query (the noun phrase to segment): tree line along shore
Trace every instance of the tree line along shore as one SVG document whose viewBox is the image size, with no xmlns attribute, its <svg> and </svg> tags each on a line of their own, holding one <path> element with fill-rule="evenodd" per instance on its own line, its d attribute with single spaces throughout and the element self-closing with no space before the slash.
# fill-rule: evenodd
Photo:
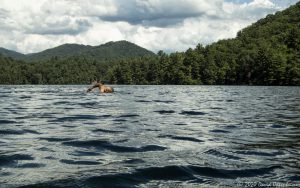
<svg viewBox="0 0 300 188">
<path fill-rule="evenodd" d="M 156 54 L 148 54 L 141 56 L 134 55 L 125 57 L 105 59 L 106 58 L 98 59 L 93 55 L 72 56 L 66 58 L 54 56 L 45 60 L 31 62 L 27 62 L 0 55 L 0 84 L 86 84 L 95 79 L 105 80 L 112 84 L 182 84 L 195 85 L 199 84 L 212 85 L 216 84 L 221 85 L 300 85 L 300 2 L 283 11 L 276 13 L 258 21 L 250 26 L 238 32 L 236 38 L 232 39 L 221 40 L 212 44 L 205 46 L 198 44 L 195 48 L 191 48 L 184 52 L 178 52 L 167 54 L 161 50 Z M 134 50 L 127 46 L 125 51 L 132 54 Z"/>
</svg>

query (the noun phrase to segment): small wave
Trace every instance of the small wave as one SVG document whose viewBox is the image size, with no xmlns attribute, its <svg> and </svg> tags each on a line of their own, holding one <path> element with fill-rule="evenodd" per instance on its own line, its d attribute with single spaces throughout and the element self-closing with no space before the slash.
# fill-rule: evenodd
<svg viewBox="0 0 300 188">
<path fill-rule="evenodd" d="M 268 153 L 269 152 L 256 151 L 252 151 L 248 150 L 246 151 L 235 151 L 235 153 L 244 155 L 248 155 L 263 156 L 267 156 L 272 157 L 280 155 L 281 155 L 285 154 L 281 151 L 272 152 Z"/>
<path fill-rule="evenodd" d="M 0 91 L 0 94 L 11 94 L 13 92 L 9 91 Z"/>
<path fill-rule="evenodd" d="M 126 173 L 110 175 L 106 175 L 95 177 L 88 178 L 85 182 L 88 186 L 94 187 L 101 184 L 104 187 L 115 187 L 127 185 L 128 187 L 137 186 L 140 184 L 155 180 L 161 180 L 168 181 L 166 180 L 187 181 L 192 180 L 199 183 L 205 180 L 198 178 L 201 176 L 216 178 L 233 179 L 247 177 L 252 177 L 269 173 L 277 168 L 282 168 L 279 166 L 273 166 L 264 168 L 250 169 L 238 169 L 234 170 L 220 169 L 208 167 L 192 166 L 166 166 L 164 167 L 151 167 L 142 169 L 138 169 L 134 172 L 125 174 Z"/>
<path fill-rule="evenodd" d="M 0 170 L 0 177 L 9 176 L 13 174 L 9 172 L 1 172 Z"/>
<path fill-rule="evenodd" d="M 76 125 L 60 125 L 63 127 L 70 128 L 74 128 L 78 126 Z"/>
<path fill-rule="evenodd" d="M 158 113 L 161 114 L 168 114 L 175 113 L 175 111 L 173 110 L 160 110 L 156 111 L 153 111 Z"/>
<path fill-rule="evenodd" d="M 294 175 L 296 176 L 292 176 L 288 178 L 289 180 L 294 182 L 299 181 L 300 181 L 300 175 Z"/>
<path fill-rule="evenodd" d="M 66 160 L 64 159 L 59 161 L 62 163 L 74 165 L 98 165 L 102 163 L 95 161 L 82 161 L 68 160 Z"/>
<path fill-rule="evenodd" d="M 130 139 L 120 139 L 122 140 L 118 140 L 113 143 L 124 143 L 128 141 Z"/>
<path fill-rule="evenodd" d="M 103 129 L 94 129 L 96 130 L 92 130 L 92 132 L 98 132 L 111 133 L 120 133 L 124 131 L 109 130 Z"/>
<path fill-rule="evenodd" d="M 135 102 L 146 103 L 151 103 L 153 101 L 143 100 L 135 100 Z"/>
<path fill-rule="evenodd" d="M 28 129 L 18 130 L 12 130 L 9 129 L 5 130 L 0 130 L 0 135 L 21 135 L 26 133 L 35 134 L 40 134 L 39 132 L 32 130 Z"/>
<path fill-rule="evenodd" d="M 168 135 L 163 135 L 158 137 L 163 138 L 168 138 L 176 140 L 180 140 L 187 141 L 196 142 L 201 143 L 199 142 L 204 142 L 204 141 L 191 137 L 178 136 Z"/>
<path fill-rule="evenodd" d="M 141 169 L 139 169 L 132 173 L 123 173 L 108 175 L 98 176 L 89 178 L 83 183 L 90 187 L 95 187 L 98 185 L 100 185 L 104 187 L 135 187 L 139 185 L 139 184 L 146 183 L 153 180 L 172 180 L 181 181 L 192 180 L 196 179 L 200 180 L 201 179 L 195 177 L 189 170 L 184 167 L 178 166 L 169 166 L 165 167 L 153 167 Z"/>
<path fill-rule="evenodd" d="M 20 99 L 29 99 L 33 97 L 30 96 L 20 96 Z"/>
<path fill-rule="evenodd" d="M 16 121 L 6 120 L 0 120 L 0 124 L 9 124 L 18 123 Z"/>
<path fill-rule="evenodd" d="M 286 128 L 286 126 L 280 125 L 278 124 L 274 124 L 270 127 L 273 128 Z"/>
<path fill-rule="evenodd" d="M 54 120 L 48 120 L 51 122 L 63 122 L 70 121 L 85 120 L 92 120 L 99 119 L 99 117 L 94 115 L 76 115 L 72 116 L 68 116 L 66 117 L 57 118 Z"/>
<path fill-rule="evenodd" d="M 104 115 L 100 115 L 96 117 L 100 118 L 108 118 L 112 116 L 113 115 L 106 114 Z"/>
<path fill-rule="evenodd" d="M 234 125 L 233 125 L 229 125 L 224 127 L 227 129 L 233 129 L 238 127 Z"/>
<path fill-rule="evenodd" d="M 187 123 L 176 123 L 173 125 L 187 125 Z"/>
<path fill-rule="evenodd" d="M 118 91 L 119 94 L 124 95 L 129 95 L 134 94 L 132 92 L 120 91 Z"/>
<path fill-rule="evenodd" d="M 204 115 L 207 113 L 196 111 L 183 111 L 179 114 L 186 115 Z"/>
<path fill-rule="evenodd" d="M 223 110 L 225 108 L 217 107 L 212 107 L 209 109 L 218 110 Z"/>
<path fill-rule="evenodd" d="M 27 129 L 23 129 L 24 132 L 34 134 L 42 134 L 40 132 L 33 130 Z"/>
<path fill-rule="evenodd" d="M 209 167 L 195 166 L 165 166 L 163 167 L 151 167 L 138 169 L 130 173 L 122 173 L 112 174 L 97 176 L 90 177 L 82 180 L 70 179 L 58 180 L 50 182 L 28 185 L 20 187 L 18 188 L 34 188 L 45 187 L 58 188 L 87 187 L 91 188 L 102 187 L 137 187 L 141 184 L 144 184 L 151 181 L 167 181 L 171 180 L 178 181 L 191 181 L 197 183 L 201 183 L 205 182 L 204 178 L 202 179 L 201 177 L 220 178 L 225 179 L 229 179 L 234 180 L 238 178 L 246 178 L 260 176 L 271 173 L 274 169 L 283 168 L 280 166 L 272 166 L 263 168 L 249 169 L 235 169 L 231 170 L 227 169 L 221 169 Z"/>
<path fill-rule="evenodd" d="M 99 103 L 97 102 L 85 102 L 83 103 L 79 103 L 79 105 L 81 105 L 83 107 L 94 107 L 99 105 Z"/>
<path fill-rule="evenodd" d="M 54 99 L 48 98 L 40 98 L 40 100 L 45 101 L 52 101 Z"/>
<path fill-rule="evenodd" d="M 57 115 L 59 114 L 57 113 L 31 113 L 33 114 L 29 114 L 25 116 L 18 117 L 15 119 L 22 119 L 37 118 L 52 118 L 56 116 Z"/>
<path fill-rule="evenodd" d="M 75 151 L 74 153 L 73 151 L 71 155 L 76 156 L 97 156 L 101 155 L 101 154 L 97 152 L 83 151 Z"/>
<path fill-rule="evenodd" d="M 49 142 L 63 142 L 73 140 L 72 138 L 57 138 L 53 137 L 49 138 L 45 137 L 43 138 L 38 138 L 41 140 L 45 140 Z"/>
<path fill-rule="evenodd" d="M 124 122 L 128 120 L 124 119 L 115 119 L 112 121 L 119 122 Z"/>
<path fill-rule="evenodd" d="M 37 149 L 37 150 L 42 151 L 55 152 L 54 150 L 47 147 L 40 147 L 38 148 Z"/>
<path fill-rule="evenodd" d="M 235 100 L 234 100 L 228 99 L 230 100 L 226 100 L 226 102 L 235 102 Z"/>
<path fill-rule="evenodd" d="M 60 105 L 73 104 L 71 102 L 67 101 L 57 101 L 59 102 L 54 102 L 53 105 Z"/>
<path fill-rule="evenodd" d="M 213 129 L 215 130 L 211 130 L 210 132 L 217 133 L 231 133 L 228 131 L 217 129 Z"/>
<path fill-rule="evenodd" d="M 46 159 L 51 160 L 55 160 L 58 159 L 52 156 L 48 156 L 46 157 L 44 158 Z"/>
<path fill-rule="evenodd" d="M 47 166 L 45 164 L 37 163 L 26 163 L 24 164 L 19 164 L 18 163 L 17 168 L 39 168 Z"/>
<path fill-rule="evenodd" d="M 134 114 L 126 114 L 118 116 L 118 118 L 122 118 L 133 117 L 137 117 L 140 115 Z"/>
<path fill-rule="evenodd" d="M 175 103 L 175 101 L 169 100 L 153 100 L 153 102 L 162 103 L 167 103 L 167 104 L 171 103 Z"/>
<path fill-rule="evenodd" d="M 162 130 L 158 129 L 143 129 L 146 131 L 153 132 L 158 132 Z"/>
<path fill-rule="evenodd" d="M 228 159 L 239 160 L 243 159 L 237 156 L 227 154 L 223 153 L 221 153 L 221 152 L 214 149 L 211 149 L 209 150 L 203 153 L 205 153 L 211 155 L 212 155 L 223 158 Z"/>
<path fill-rule="evenodd" d="M 21 135 L 25 133 L 24 131 L 18 130 L 0 130 L 0 135 Z"/>
<path fill-rule="evenodd" d="M 93 147 L 97 148 L 104 149 L 115 152 L 141 152 L 158 151 L 162 151 L 168 149 L 165 147 L 154 145 L 149 145 L 140 147 L 136 147 L 122 146 L 115 145 L 107 141 L 97 140 L 91 140 L 89 141 L 75 141 L 63 142 L 64 146 L 65 145 L 76 147 Z"/>
<path fill-rule="evenodd" d="M 261 168 L 243 169 L 236 169 L 232 170 L 224 169 L 219 169 L 207 167 L 201 167 L 193 166 L 192 169 L 200 175 L 214 177 L 218 178 L 231 179 L 241 178 L 248 177 L 256 177 L 262 175 L 267 174 L 271 172 L 276 169 L 282 169 L 282 167 L 280 166 L 273 166 Z"/>
<path fill-rule="evenodd" d="M 34 158 L 32 156 L 24 154 L 16 154 L 12 155 L 4 155 L 0 156 L 0 166 L 1 166 L 17 163 L 17 161 L 24 160 L 34 160 Z"/>
<path fill-rule="evenodd" d="M 75 110 L 77 108 L 71 107 L 63 107 L 59 109 L 68 110 Z"/>
<path fill-rule="evenodd" d="M 130 164 L 135 164 L 144 163 L 145 161 L 141 159 L 128 159 L 124 161 L 123 162 L 123 163 Z"/>
</svg>

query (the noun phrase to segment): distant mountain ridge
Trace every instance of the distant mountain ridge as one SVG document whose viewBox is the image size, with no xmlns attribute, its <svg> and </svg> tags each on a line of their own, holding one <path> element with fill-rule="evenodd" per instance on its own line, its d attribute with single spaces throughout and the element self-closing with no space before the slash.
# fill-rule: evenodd
<svg viewBox="0 0 300 188">
<path fill-rule="evenodd" d="M 168 84 L 177 85 L 197 84 L 212 85 L 275 85 L 300 86 L 300 1 L 287 9 L 268 16 L 239 31 L 236 38 L 230 39 L 225 39 L 205 46 L 198 44 L 194 49 L 190 48 L 185 52 L 177 52 L 169 54 L 159 51 L 156 55 L 144 57 L 134 57 L 140 49 L 145 55 L 146 50 L 126 41 L 110 42 L 96 47 L 67 44 L 41 52 L 46 57 L 48 52 L 50 58 L 51 54 L 60 55 L 57 51 L 63 54 L 62 57 L 68 55 L 77 55 L 67 59 L 55 58 L 45 61 L 22 63 L 11 58 L 3 57 L 0 53 L 0 84 L 86 84 L 96 79 L 106 80 L 107 83 L 122 84 L 144 84 L 164 85 Z M 100 59 L 111 58 L 122 58 L 123 59 L 106 61 Z M 15 55 L 21 55 L 6 50 L 5 52 Z M 34 58 L 38 54 L 29 54 Z"/>
<path fill-rule="evenodd" d="M 133 43 L 122 40 L 124 41 L 109 42 L 98 46 L 94 46 L 78 44 L 65 44 L 49 49 L 36 53 L 24 54 L 3 48 L 0 48 L 0 52 L 3 56 L 10 57 L 17 60 L 32 61 L 43 61 L 48 60 L 52 58 L 62 58 L 62 59 L 76 56 L 85 57 L 89 59 L 106 60 L 118 59 L 136 57 L 140 57 L 150 55 L 150 56 L 155 55 L 153 52 L 137 45 Z"/>
<path fill-rule="evenodd" d="M 26 55 L 23 54 L 12 50 L 10 50 L 0 47 L 0 54 L 6 57 L 10 57 L 14 59 L 21 59 L 26 58 Z"/>
</svg>

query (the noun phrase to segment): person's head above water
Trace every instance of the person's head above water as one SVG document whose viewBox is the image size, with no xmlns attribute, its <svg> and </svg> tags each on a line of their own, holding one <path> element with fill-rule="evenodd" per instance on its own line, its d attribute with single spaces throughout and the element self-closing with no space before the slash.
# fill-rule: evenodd
<svg viewBox="0 0 300 188">
<path fill-rule="evenodd" d="M 95 88 L 99 88 L 99 91 L 102 93 L 110 93 L 114 92 L 114 89 L 111 87 L 105 86 L 103 82 L 100 80 L 94 80 L 96 81 L 92 82 L 93 86 L 88 89 L 87 92 L 89 92 L 93 90 Z"/>
</svg>

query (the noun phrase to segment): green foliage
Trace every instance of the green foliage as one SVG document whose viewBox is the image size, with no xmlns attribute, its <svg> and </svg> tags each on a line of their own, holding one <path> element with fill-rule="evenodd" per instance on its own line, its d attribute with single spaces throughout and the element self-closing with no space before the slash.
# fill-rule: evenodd
<svg viewBox="0 0 300 188">
<path fill-rule="evenodd" d="M 297 4 L 284 11 L 278 12 L 274 15 L 269 15 L 265 18 L 244 29 L 238 33 L 236 39 L 223 40 L 205 47 L 200 44 L 194 49 L 189 49 L 184 53 L 174 53 L 167 55 L 161 51 L 158 54 L 158 58 L 150 61 L 147 59 L 143 59 L 127 62 L 131 65 L 133 73 L 130 78 L 130 71 L 126 71 L 127 78 L 131 80 L 135 84 L 142 84 L 146 83 L 151 84 L 227 84 L 272 85 L 300 85 L 300 17 L 300 3 Z M 114 67 L 110 69 L 110 75 L 123 75 L 119 72 L 113 72 L 117 69 Z M 119 70 L 124 66 L 128 65 L 124 62 L 118 65 Z M 114 79 L 115 83 L 124 83 L 124 80 Z"/>
<path fill-rule="evenodd" d="M 235 39 L 222 40 L 204 47 L 200 44 L 194 49 L 189 49 L 183 53 L 176 52 L 169 55 L 160 50 L 156 56 L 139 47 L 124 41 L 115 43 L 110 43 L 97 47 L 85 46 L 90 49 L 86 51 L 81 51 L 82 47 L 76 49 L 71 46 L 58 50 L 62 54 L 54 53 L 58 55 L 49 59 L 49 55 L 45 55 L 49 60 L 32 63 L 26 63 L 0 56 L 0 84 L 85 84 L 96 78 L 108 81 L 115 84 L 230 84 L 263 85 L 300 85 L 300 2 L 284 11 L 269 16 L 240 31 Z M 65 59 L 63 54 L 72 54 L 72 52 L 79 54 Z"/>
<path fill-rule="evenodd" d="M 25 55 L 11 50 L 6 50 L 8 49 L 2 48 L 0 46 L 0 55 L 2 55 L 6 57 L 10 57 L 14 59 L 22 59 L 27 57 Z"/>
<path fill-rule="evenodd" d="M 90 60 L 83 58 L 75 57 L 67 59 L 61 59 L 53 58 L 47 61 L 43 62 L 39 62 L 27 63 L 19 61 L 12 60 L 11 58 L 4 57 L 0 55 L 0 84 L 84 84 L 89 83 L 93 80 L 98 79 L 104 79 L 104 75 L 107 71 L 108 67 L 108 64 L 113 64 L 113 62 L 105 62 Z"/>
<path fill-rule="evenodd" d="M 45 61 L 53 58 L 66 59 L 72 57 L 83 57 L 87 59 L 97 60 L 99 61 L 121 59 L 135 57 L 145 56 L 150 55 L 154 55 L 154 53 L 134 44 L 127 41 L 119 41 L 115 42 L 109 42 L 105 44 L 97 46 L 82 45 L 76 44 L 66 44 L 50 49 L 37 53 L 28 54 L 26 55 L 12 51 L 4 49 L 5 48 L 0 48 L 0 54 L 1 54 L 7 57 L 11 57 L 15 59 L 22 60 L 29 62 Z"/>
</svg>

